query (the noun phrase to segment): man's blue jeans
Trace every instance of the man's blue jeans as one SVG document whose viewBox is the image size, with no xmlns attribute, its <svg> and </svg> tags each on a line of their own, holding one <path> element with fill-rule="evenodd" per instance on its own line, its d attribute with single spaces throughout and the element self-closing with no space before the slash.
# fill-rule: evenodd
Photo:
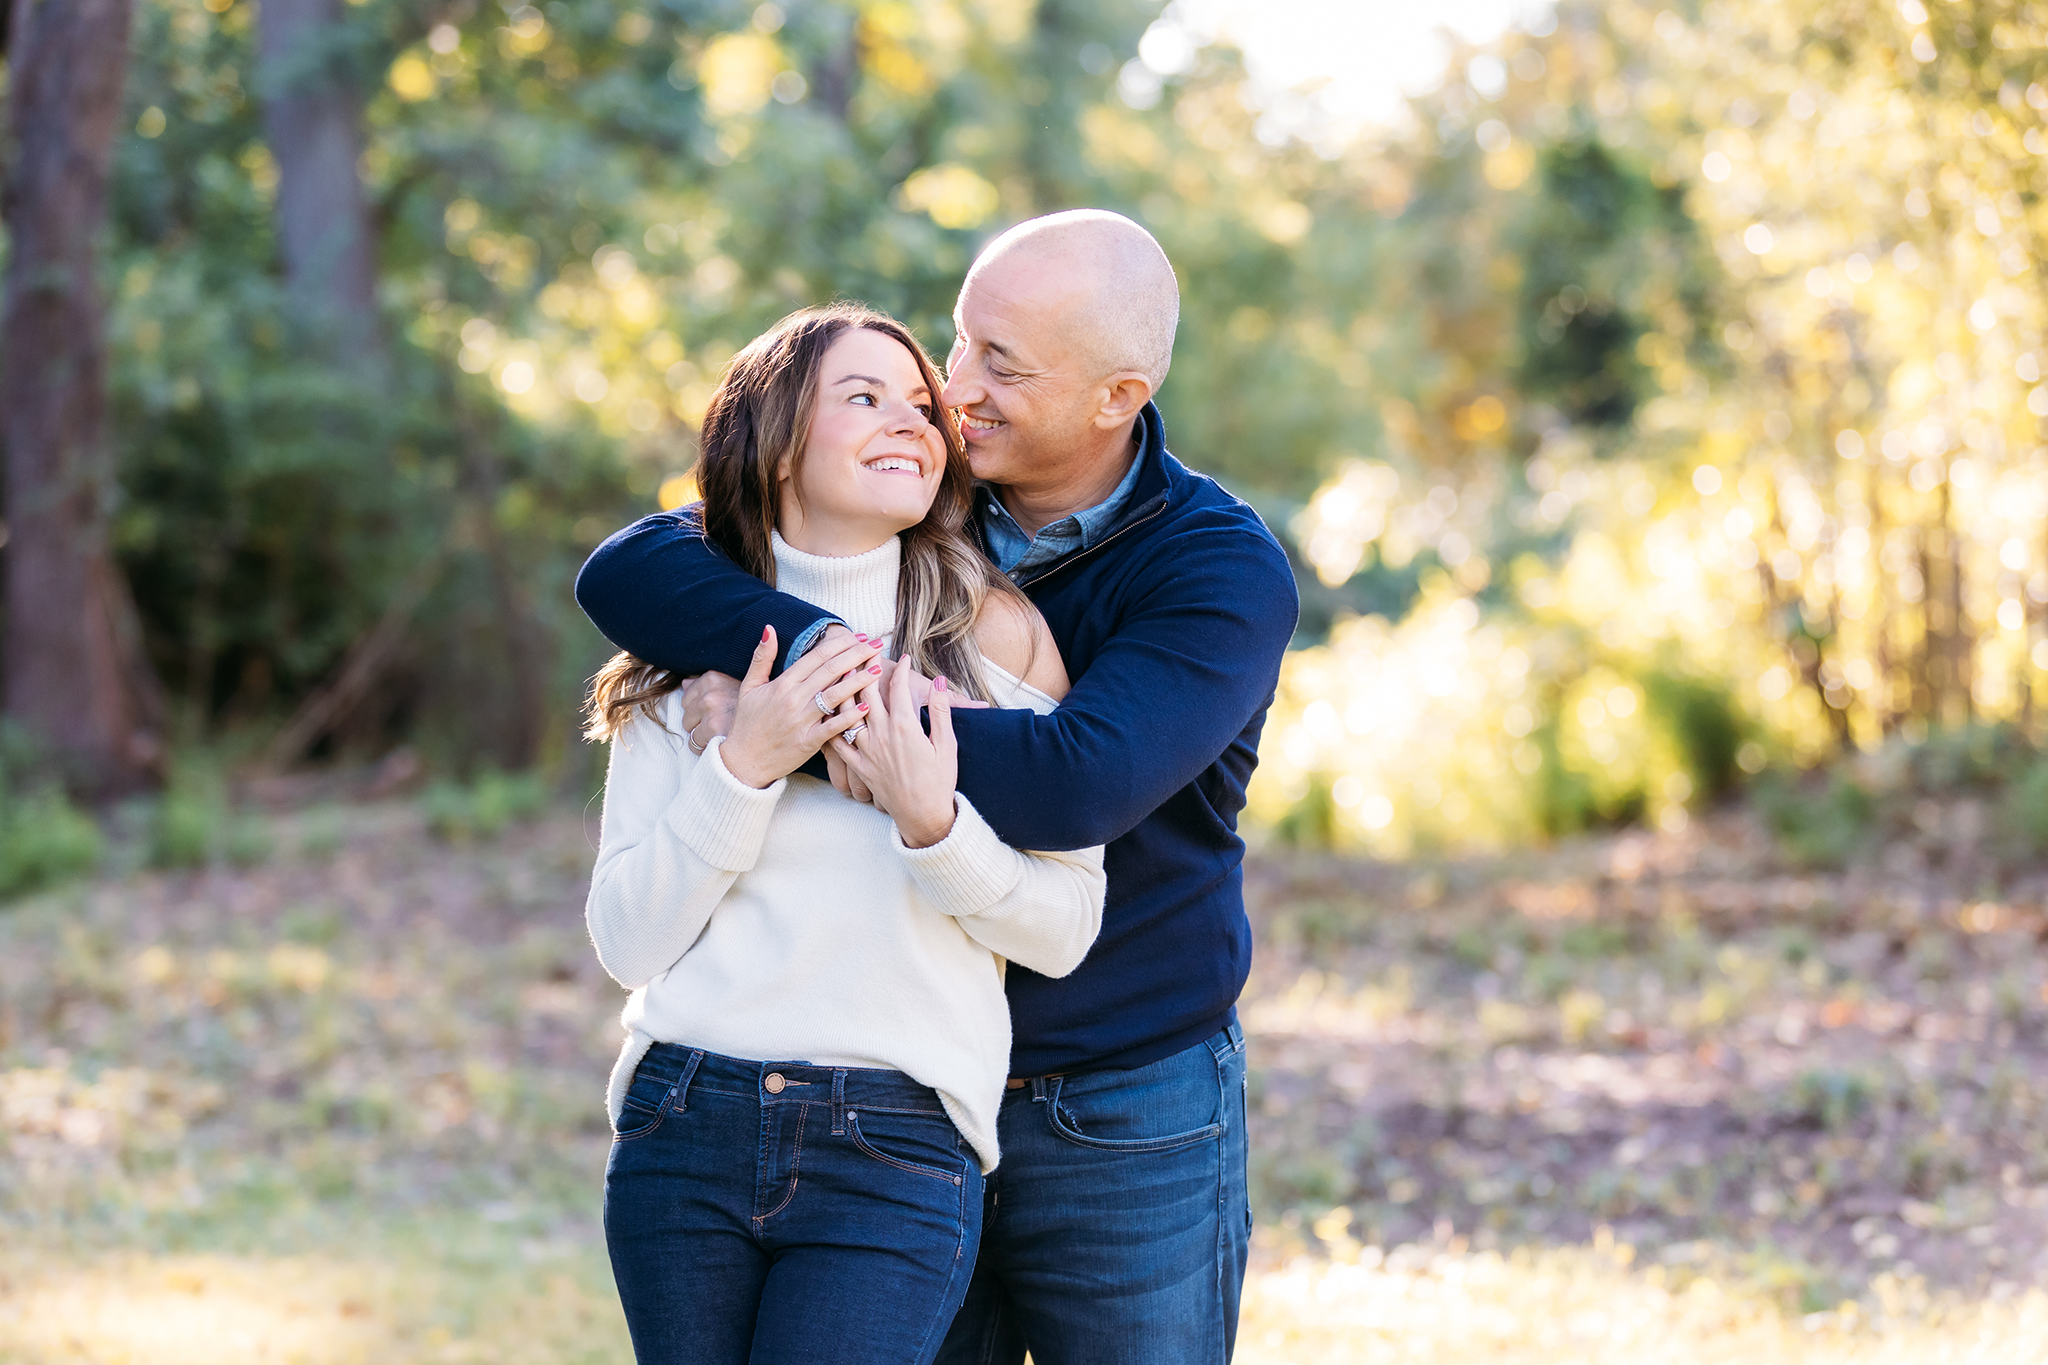
<svg viewBox="0 0 2048 1365">
<path fill-rule="evenodd" d="M 1028 1348 L 1035 1365 L 1222 1365 L 1232 1354 L 1250 1230 L 1246 1176 L 1245 1063 L 1242 1031 L 1235 1024 L 1203 1043 L 1141 1068 L 1041 1078 L 1006 1093 L 1000 1116 L 1001 1165 L 988 1177 L 980 1254 L 964 1304 L 938 1356 L 943 1365 L 1020 1365 Z"/>
<path fill-rule="evenodd" d="M 747 1061 L 658 1043 L 640 1064 L 626 1099 L 606 1177 L 605 1232 L 622 1303 L 640 1365 L 910 1364 L 932 1360 L 969 1282 L 983 1209 L 983 1181 L 978 1161 L 931 1091 L 898 1072 Z"/>
</svg>

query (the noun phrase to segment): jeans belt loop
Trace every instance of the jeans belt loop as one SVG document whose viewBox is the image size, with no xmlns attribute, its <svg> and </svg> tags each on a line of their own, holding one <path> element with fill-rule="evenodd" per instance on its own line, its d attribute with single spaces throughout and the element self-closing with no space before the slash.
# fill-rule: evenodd
<svg viewBox="0 0 2048 1365">
<path fill-rule="evenodd" d="M 673 1107 L 674 1113 L 685 1113 L 687 1093 L 694 1076 L 705 1055 L 702 1050 L 692 1050 L 675 1088 Z"/>
<path fill-rule="evenodd" d="M 1046 1077 L 1041 1075 L 1029 1078 L 1032 1094 L 1033 1102 L 1044 1102 L 1047 1098 L 1047 1092 Z"/>
<path fill-rule="evenodd" d="M 833 1073 L 833 1083 L 831 1107 L 833 1124 L 831 1131 L 833 1135 L 844 1135 L 846 1131 L 844 1090 L 847 1072 L 844 1068 L 836 1068 Z"/>
</svg>

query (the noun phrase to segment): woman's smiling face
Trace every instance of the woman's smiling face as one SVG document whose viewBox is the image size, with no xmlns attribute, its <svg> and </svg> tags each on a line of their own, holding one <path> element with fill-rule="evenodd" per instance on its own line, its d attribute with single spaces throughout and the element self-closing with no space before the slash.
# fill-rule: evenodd
<svg viewBox="0 0 2048 1365">
<path fill-rule="evenodd" d="M 895 338 L 856 326 L 837 336 L 820 362 L 810 430 L 794 473 L 782 470 L 777 530 L 792 546 L 809 553 L 840 556 L 863 553 L 923 519 L 937 494 L 946 458 L 945 442 L 936 422 L 944 419 L 914 357 Z"/>
</svg>

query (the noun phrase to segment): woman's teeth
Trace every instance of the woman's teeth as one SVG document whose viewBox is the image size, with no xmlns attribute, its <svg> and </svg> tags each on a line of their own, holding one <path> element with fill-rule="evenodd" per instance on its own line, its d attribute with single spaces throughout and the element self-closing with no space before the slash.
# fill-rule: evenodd
<svg viewBox="0 0 2048 1365">
<path fill-rule="evenodd" d="M 921 466 L 914 460 L 896 457 L 887 457 L 867 464 L 866 468 L 878 472 L 908 472 L 916 474 L 922 474 Z"/>
</svg>

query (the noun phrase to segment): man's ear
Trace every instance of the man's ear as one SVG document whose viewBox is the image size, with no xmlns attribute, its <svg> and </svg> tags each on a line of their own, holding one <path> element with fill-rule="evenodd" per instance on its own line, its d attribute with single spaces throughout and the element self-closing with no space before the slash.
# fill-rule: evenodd
<svg viewBox="0 0 2048 1365">
<path fill-rule="evenodd" d="M 1128 425 L 1135 418 L 1152 396 L 1152 383 L 1142 372 L 1124 371 L 1113 374 L 1106 379 L 1099 390 L 1099 404 L 1092 424 L 1106 430 Z"/>
</svg>

